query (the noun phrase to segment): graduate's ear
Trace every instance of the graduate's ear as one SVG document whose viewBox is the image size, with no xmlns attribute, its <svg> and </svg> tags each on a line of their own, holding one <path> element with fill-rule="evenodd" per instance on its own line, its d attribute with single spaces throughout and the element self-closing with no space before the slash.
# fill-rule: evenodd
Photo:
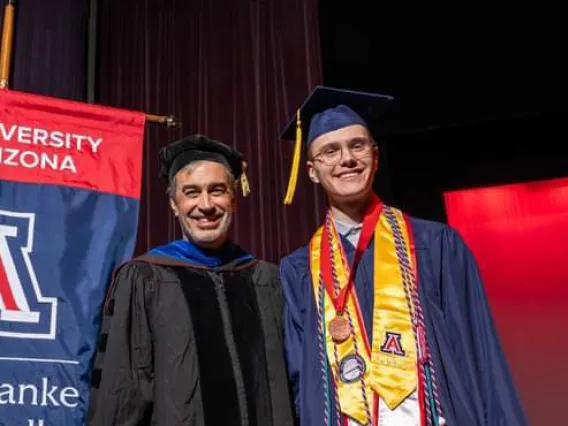
<svg viewBox="0 0 568 426">
<path fill-rule="evenodd" d="M 373 172 L 377 172 L 378 168 L 379 154 L 378 146 L 374 144 L 373 149 Z"/>
<path fill-rule="evenodd" d="M 320 181 L 316 171 L 314 167 L 314 165 L 313 161 L 309 160 L 306 162 L 306 166 L 308 174 L 308 175 L 311 181 L 315 183 L 320 183 Z"/>
<path fill-rule="evenodd" d="M 173 212 L 176 217 L 179 215 L 179 210 L 177 204 L 174 199 L 174 198 L 170 196 L 169 198 L 170 206 Z"/>
</svg>

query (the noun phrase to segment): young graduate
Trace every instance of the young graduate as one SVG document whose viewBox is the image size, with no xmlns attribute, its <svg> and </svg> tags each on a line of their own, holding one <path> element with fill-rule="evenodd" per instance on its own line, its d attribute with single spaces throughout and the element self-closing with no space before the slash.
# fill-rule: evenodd
<svg viewBox="0 0 568 426">
<path fill-rule="evenodd" d="M 283 133 L 284 140 L 296 139 L 295 163 L 285 203 L 292 200 L 302 143 L 307 153 L 307 167 L 310 179 L 321 186 L 328 198 L 329 208 L 324 222 L 305 246 L 281 260 L 281 275 L 286 301 L 284 326 L 287 362 L 296 411 L 301 426 L 348 425 L 420 426 L 424 425 L 477 426 L 523 426 L 527 423 L 497 335 L 475 259 L 456 231 L 443 224 L 412 217 L 380 200 L 372 190 L 373 180 L 380 164 L 380 154 L 369 126 L 391 102 L 391 97 L 318 86 Z"/>
</svg>

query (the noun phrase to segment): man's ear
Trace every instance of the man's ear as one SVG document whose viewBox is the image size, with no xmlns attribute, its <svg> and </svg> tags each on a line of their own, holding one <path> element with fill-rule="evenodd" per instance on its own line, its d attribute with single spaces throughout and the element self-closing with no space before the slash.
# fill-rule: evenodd
<svg viewBox="0 0 568 426">
<path fill-rule="evenodd" d="M 307 161 L 306 164 L 308 175 L 311 181 L 315 183 L 320 183 L 320 181 L 316 171 L 314 167 L 314 163 L 311 161 Z"/>
<path fill-rule="evenodd" d="M 238 190 L 235 187 L 235 191 L 232 195 L 231 207 L 233 213 L 237 213 L 238 209 L 238 203 L 236 190 Z"/>
<path fill-rule="evenodd" d="M 179 210 L 177 205 L 173 197 L 170 196 L 169 198 L 170 206 L 173 212 L 176 217 L 179 215 Z"/>
</svg>

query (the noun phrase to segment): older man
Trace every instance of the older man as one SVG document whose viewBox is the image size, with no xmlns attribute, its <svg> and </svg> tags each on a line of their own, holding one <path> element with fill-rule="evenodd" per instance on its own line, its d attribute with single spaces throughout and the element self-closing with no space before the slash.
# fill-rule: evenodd
<svg viewBox="0 0 568 426">
<path fill-rule="evenodd" d="M 95 364 L 92 415 L 92 425 L 109 426 L 129 425 L 200 426 L 236 425 L 240 426 L 291 425 L 292 421 L 280 328 L 282 301 L 277 267 L 259 260 L 229 240 L 229 232 L 235 208 L 235 184 L 243 175 L 243 156 L 230 147 L 201 135 L 194 135 L 171 144 L 160 151 L 162 174 L 167 181 L 171 209 L 179 221 L 185 238 L 156 248 L 117 269 L 104 311 L 100 349 Z"/>
<path fill-rule="evenodd" d="M 286 298 L 285 335 L 287 358 L 297 412 L 301 426 L 339 425 L 432 426 L 523 426 L 527 423 L 499 342 L 475 260 L 457 232 L 446 225 L 407 216 L 404 212 L 383 203 L 373 192 L 373 181 L 378 168 L 380 155 L 368 125 L 392 99 L 386 96 L 318 87 L 301 108 L 299 120 L 292 121 L 284 134 L 284 140 L 298 135 L 297 143 L 307 145 L 309 178 L 324 189 L 330 204 L 324 223 L 315 233 L 308 244 L 281 260 L 282 282 Z M 290 203 L 295 182 L 293 178 L 286 202 Z"/>
</svg>

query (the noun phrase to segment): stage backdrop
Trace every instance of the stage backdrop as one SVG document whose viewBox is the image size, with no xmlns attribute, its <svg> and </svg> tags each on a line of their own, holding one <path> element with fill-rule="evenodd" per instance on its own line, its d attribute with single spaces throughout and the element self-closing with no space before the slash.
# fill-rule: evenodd
<svg viewBox="0 0 568 426">
<path fill-rule="evenodd" d="M 282 202 L 286 189 L 293 145 L 279 141 L 280 130 L 314 86 L 323 82 L 321 62 L 317 0 L 91 0 L 98 4 L 98 20 L 95 52 L 87 52 L 90 0 L 17 0 L 15 46 L 11 80 L 11 89 L 82 101 L 87 101 L 87 57 L 97 57 L 95 100 L 99 104 L 156 113 L 174 113 L 183 123 L 183 128 L 171 130 L 159 125 L 148 126 L 144 146 L 143 185 L 136 252 L 142 252 L 152 246 L 180 236 L 177 223 L 169 212 L 164 184 L 158 180 L 157 152 L 161 146 L 181 136 L 196 132 L 202 132 L 236 146 L 248 157 L 252 191 L 251 197 L 241 203 L 233 234 L 236 240 L 259 256 L 276 261 L 284 254 L 306 242 L 323 216 L 326 201 L 302 171 L 294 206 L 284 208 Z"/>
<path fill-rule="evenodd" d="M 160 147 L 184 135 L 200 132 L 239 148 L 247 157 L 252 194 L 248 199 L 241 200 L 232 234 L 236 241 L 262 258 L 277 262 L 281 256 L 307 242 L 323 215 L 326 201 L 308 178 L 303 167 L 294 204 L 286 208 L 283 204 L 293 152 L 293 143 L 282 143 L 278 137 L 284 125 L 314 87 L 322 82 L 317 0 L 119 0 L 100 0 L 99 35 L 98 103 L 131 109 L 175 114 L 183 123 L 182 129 L 169 130 L 159 126 L 149 127 L 145 144 L 143 191 L 137 252 L 143 252 L 152 246 L 180 236 L 179 225 L 169 210 L 164 184 L 158 177 L 157 153 Z"/>
<path fill-rule="evenodd" d="M 477 258 L 501 339 L 532 426 L 562 426 L 566 425 L 565 410 L 566 384 L 568 380 L 568 369 L 565 364 L 568 359 L 568 269 L 566 265 L 568 258 L 568 178 L 449 192 L 444 195 L 449 224 L 459 230 Z"/>
</svg>

